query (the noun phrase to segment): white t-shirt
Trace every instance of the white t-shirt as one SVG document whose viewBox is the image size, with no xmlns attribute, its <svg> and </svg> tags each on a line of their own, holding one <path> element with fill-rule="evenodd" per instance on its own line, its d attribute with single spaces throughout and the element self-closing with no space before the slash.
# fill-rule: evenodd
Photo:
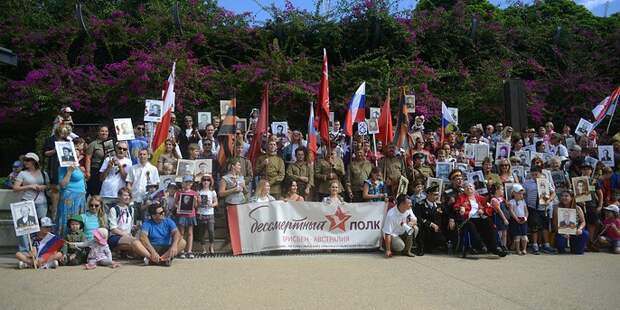
<svg viewBox="0 0 620 310">
<path fill-rule="evenodd" d="M 215 191 L 211 190 L 202 190 L 198 192 L 201 198 L 201 204 L 197 210 L 198 215 L 213 215 L 214 213 L 214 209 L 212 206 L 217 200 L 217 195 Z"/>
<path fill-rule="evenodd" d="M 116 215 L 116 208 L 110 208 L 109 213 L 109 224 L 110 230 L 117 228 L 121 231 L 131 235 L 131 231 L 133 224 L 133 219 L 132 214 L 129 209 L 129 207 L 119 207 L 120 214 Z"/>
<path fill-rule="evenodd" d="M 525 217 L 525 208 L 527 208 L 527 206 L 525 200 L 521 200 L 517 201 L 513 199 L 509 201 L 511 205 L 514 206 L 514 212 L 517 217 Z"/>
<path fill-rule="evenodd" d="M 126 180 L 127 183 L 132 183 L 132 192 L 133 200 L 140 203 L 143 201 L 146 193 L 146 186 L 149 184 L 158 184 L 160 181 L 158 172 L 157 168 L 148 162 L 143 166 L 139 163 L 132 166 L 129 170 Z"/>
<path fill-rule="evenodd" d="M 126 181 L 122 179 L 119 166 L 115 166 L 110 172 L 104 180 L 103 180 L 100 193 L 101 196 L 107 198 L 117 198 L 118 190 L 126 185 Z M 124 170 L 126 174 L 128 172 L 132 165 L 131 159 L 127 158 L 120 159 L 116 158 L 118 161 L 121 168 L 124 164 L 125 166 Z M 110 161 L 110 157 L 107 157 L 102 164 L 99 172 L 102 173 L 107 169 Z"/>
<path fill-rule="evenodd" d="M 412 210 L 410 209 L 401 214 L 397 207 L 394 207 L 388 211 L 384 221 L 384 225 L 382 230 L 384 234 L 388 234 L 394 236 L 399 236 L 406 233 L 408 229 L 404 227 L 409 222 L 414 219 L 417 219 Z"/>
</svg>

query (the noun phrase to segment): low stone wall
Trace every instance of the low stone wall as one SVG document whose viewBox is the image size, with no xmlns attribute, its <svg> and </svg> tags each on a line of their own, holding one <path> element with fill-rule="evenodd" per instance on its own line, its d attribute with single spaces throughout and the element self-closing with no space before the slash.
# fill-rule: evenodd
<svg viewBox="0 0 620 310">
<path fill-rule="evenodd" d="M 10 204 L 19 200 L 19 195 L 11 190 L 4 189 L 0 189 L 0 247 L 17 247 L 17 241 L 16 237 L 10 209 Z"/>
</svg>

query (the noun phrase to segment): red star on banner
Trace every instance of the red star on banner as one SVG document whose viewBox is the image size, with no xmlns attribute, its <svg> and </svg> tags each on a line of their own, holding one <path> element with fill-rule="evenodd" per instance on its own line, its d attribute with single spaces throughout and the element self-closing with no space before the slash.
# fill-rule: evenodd
<svg viewBox="0 0 620 310">
<path fill-rule="evenodd" d="M 330 227 L 329 231 L 331 231 L 337 229 L 341 229 L 342 231 L 346 231 L 345 225 L 347 220 L 352 216 L 343 212 L 340 207 L 337 207 L 337 209 L 334 215 L 326 215 L 325 217 L 327 218 L 330 223 Z"/>
</svg>

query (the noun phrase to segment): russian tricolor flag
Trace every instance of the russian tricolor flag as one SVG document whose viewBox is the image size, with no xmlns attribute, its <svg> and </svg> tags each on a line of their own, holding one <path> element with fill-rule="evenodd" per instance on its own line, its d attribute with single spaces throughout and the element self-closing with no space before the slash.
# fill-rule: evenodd
<svg viewBox="0 0 620 310">
<path fill-rule="evenodd" d="M 60 250 L 64 244 L 64 240 L 50 233 L 48 233 L 39 243 L 37 254 L 38 260 L 39 258 L 40 263 L 44 263 L 48 261 L 49 257 Z"/>
<path fill-rule="evenodd" d="M 365 119 L 365 81 L 359 87 L 353 96 L 349 104 L 349 108 L 345 117 L 344 132 L 346 136 L 353 136 L 353 123 L 359 122 L 363 122 Z"/>
<path fill-rule="evenodd" d="M 442 102 L 442 107 L 441 128 L 441 136 L 440 143 L 443 144 L 444 140 L 445 130 L 448 125 L 452 123 L 456 123 L 450 111 L 443 101 Z"/>
</svg>

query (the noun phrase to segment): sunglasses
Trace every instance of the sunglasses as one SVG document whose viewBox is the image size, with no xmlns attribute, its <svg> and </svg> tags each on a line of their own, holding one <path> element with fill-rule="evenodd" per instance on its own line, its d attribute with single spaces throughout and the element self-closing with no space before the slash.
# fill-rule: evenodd
<svg viewBox="0 0 620 310">
<path fill-rule="evenodd" d="M 120 151 L 127 151 L 128 149 L 129 148 L 124 148 L 118 147 L 117 149 Z"/>
<path fill-rule="evenodd" d="M 135 129 L 139 130 L 143 130 L 146 128 L 144 127 L 138 127 Z"/>
<path fill-rule="evenodd" d="M 99 207 L 102 205 L 96 204 L 90 204 L 90 207 Z"/>
</svg>

